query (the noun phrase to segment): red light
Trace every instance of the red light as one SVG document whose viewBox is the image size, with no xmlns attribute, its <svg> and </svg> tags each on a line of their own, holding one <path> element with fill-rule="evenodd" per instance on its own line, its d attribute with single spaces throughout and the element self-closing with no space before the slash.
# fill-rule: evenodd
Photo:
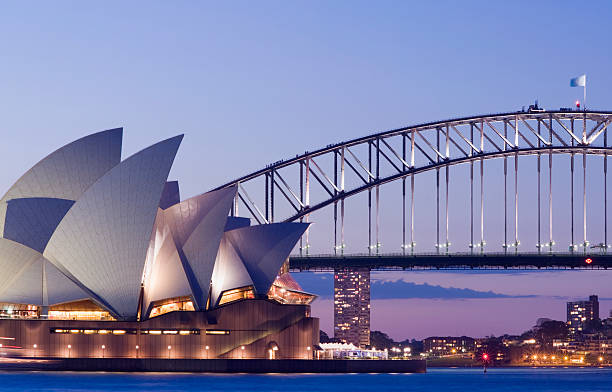
<svg viewBox="0 0 612 392">
<path fill-rule="evenodd" d="M 489 357 L 488 354 L 484 353 L 482 356 L 483 360 L 486 360 L 484 361 L 488 360 Z"/>
<path fill-rule="evenodd" d="M 586 260 L 585 258 L 585 263 L 590 264 L 591 264 L 593 260 L 591 258 L 587 258 Z"/>
<path fill-rule="evenodd" d="M 578 99 L 575 103 L 576 107 L 580 108 L 580 102 Z"/>
</svg>

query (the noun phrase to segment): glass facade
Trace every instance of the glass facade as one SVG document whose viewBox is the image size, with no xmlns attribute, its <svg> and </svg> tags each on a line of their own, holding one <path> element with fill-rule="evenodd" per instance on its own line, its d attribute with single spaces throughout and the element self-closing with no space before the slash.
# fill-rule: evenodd
<svg viewBox="0 0 612 392">
<path fill-rule="evenodd" d="M 250 299 L 255 298 L 254 290 L 252 286 L 245 287 L 229 290 L 223 293 L 219 302 L 219 305 L 221 305 L 236 301 L 243 299 Z"/>
<path fill-rule="evenodd" d="M 151 310 L 149 317 L 152 318 L 167 313 L 175 311 L 195 311 L 191 297 L 180 297 L 167 299 L 155 302 Z"/>
<path fill-rule="evenodd" d="M 365 347 L 370 345 L 370 270 L 366 268 L 361 269 L 339 269 L 335 271 L 334 278 L 334 337 L 345 343 L 351 343 L 359 347 Z"/>
</svg>

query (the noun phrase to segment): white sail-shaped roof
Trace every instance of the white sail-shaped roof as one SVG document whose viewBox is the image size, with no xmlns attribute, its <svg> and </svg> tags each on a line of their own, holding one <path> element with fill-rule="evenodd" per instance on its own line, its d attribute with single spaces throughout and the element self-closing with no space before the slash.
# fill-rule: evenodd
<svg viewBox="0 0 612 392">
<path fill-rule="evenodd" d="M 227 231 L 224 235 L 229 241 L 244 264 L 252 280 L 258 295 L 266 295 L 275 279 L 282 265 L 287 258 L 299 239 L 308 227 L 308 223 L 275 223 L 248 227 Z"/>
<path fill-rule="evenodd" d="M 7 203 L 4 231 L 4 238 L 18 242 L 31 248 L 39 252 L 43 252 L 50 238 L 57 226 L 74 203 L 74 201 L 70 200 L 54 198 L 20 198 L 8 200 Z"/>
<path fill-rule="evenodd" d="M 194 299 L 194 304 L 199 310 L 204 310 L 207 302 L 214 265 L 225 226 L 228 214 L 237 190 L 236 186 L 204 194 L 201 199 L 202 207 L 205 212 L 182 246 L 182 252 Z"/>
<path fill-rule="evenodd" d="M 4 293 L 18 283 L 19 277 L 33 265 L 40 264 L 41 254 L 25 246 L 10 240 L 0 239 L 0 263 L 2 267 L 2 272 L 0 275 L 0 302 L 12 302 L 8 298 L 4 297 Z M 41 302 L 41 296 L 39 296 L 37 302 Z M 32 286 L 25 286 L 26 290 Z M 38 286 L 42 286 L 39 280 Z"/>
<path fill-rule="evenodd" d="M 133 155 L 117 165 L 87 189 L 68 212 L 57 228 L 46 247 L 44 254 L 46 258 L 66 271 L 79 282 L 102 300 L 116 317 L 127 319 L 136 318 L 143 269 L 153 226 L 163 188 L 183 136 L 180 135 L 155 144 Z"/>
<path fill-rule="evenodd" d="M 0 302 L 27 304 L 43 306 L 87 298 L 85 292 L 67 278 L 41 255 L 40 253 L 18 243 L 4 239 L 0 239 L 0 263 L 3 272 L 0 276 Z"/>
<path fill-rule="evenodd" d="M 211 298 L 210 301 L 212 307 L 217 306 L 223 293 L 228 290 L 249 286 L 253 286 L 253 282 L 242 260 L 225 234 L 220 244 L 212 276 Z"/>
<path fill-rule="evenodd" d="M 220 190 L 208 192 L 200 195 L 195 196 L 172 206 L 163 211 L 164 219 L 164 224 L 171 228 L 177 247 L 182 248 L 194 231 L 203 221 L 207 222 L 206 225 L 212 225 L 222 233 L 225 226 L 231 204 L 237 191 L 237 187 L 229 187 Z"/>
<path fill-rule="evenodd" d="M 48 260 L 44 260 L 45 282 L 45 296 L 48 304 L 51 305 L 76 301 L 78 300 L 90 298 L 91 296 L 70 280 Z"/>
<path fill-rule="evenodd" d="M 144 309 L 148 310 L 152 302 L 163 299 L 180 297 L 191 295 L 191 290 L 177 249 L 170 231 L 166 229 L 162 237 L 156 240 L 161 245 L 155 249 L 152 257 L 154 258 L 150 274 L 145 282 L 144 298 Z"/>
<path fill-rule="evenodd" d="M 122 127 L 96 133 L 77 140 L 60 148 L 40 161 L 15 182 L 0 201 L 0 236 L 4 236 L 5 217 L 8 200 L 22 198 L 54 198 L 70 200 L 76 200 L 97 180 L 121 161 Z"/>
<path fill-rule="evenodd" d="M 155 223 L 155 227 L 148 250 L 145 277 L 145 287 L 144 310 L 148 309 L 151 302 L 162 299 L 180 296 L 191 295 L 198 306 L 205 307 L 216 253 L 228 218 L 227 214 L 237 190 L 233 187 L 199 195 L 161 210 L 162 196 Z M 199 239 L 189 240 L 193 235 Z"/>
</svg>

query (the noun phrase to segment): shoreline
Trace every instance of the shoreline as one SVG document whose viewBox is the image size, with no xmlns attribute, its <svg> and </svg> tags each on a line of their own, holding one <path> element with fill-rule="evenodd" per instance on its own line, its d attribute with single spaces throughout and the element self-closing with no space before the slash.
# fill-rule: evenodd
<svg viewBox="0 0 612 392">
<path fill-rule="evenodd" d="M 541 368 L 545 369 L 556 368 L 562 368 L 573 369 L 575 368 L 612 369 L 612 364 L 600 365 L 584 365 L 586 364 L 579 365 L 567 364 L 559 365 L 529 365 L 514 364 L 510 365 L 505 365 L 487 366 L 487 369 L 510 368 L 532 368 L 537 369 Z M 471 368 L 476 369 L 481 369 L 484 367 L 481 365 L 475 365 L 471 366 L 461 365 L 432 365 L 428 364 L 427 367 L 429 369 L 441 369 L 446 368 L 469 369 Z"/>
<path fill-rule="evenodd" d="M 183 372 L 206 373 L 426 373 L 427 365 L 425 360 L 331 360 L 285 359 L 279 360 L 257 359 L 179 359 L 117 358 L 8 358 L 0 361 L 0 371 L 50 371 L 119 372 Z"/>
</svg>

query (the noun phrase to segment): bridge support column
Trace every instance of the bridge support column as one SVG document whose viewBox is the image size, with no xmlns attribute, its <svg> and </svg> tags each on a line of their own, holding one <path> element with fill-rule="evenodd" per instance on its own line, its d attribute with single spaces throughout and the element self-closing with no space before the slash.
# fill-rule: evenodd
<svg viewBox="0 0 612 392">
<path fill-rule="evenodd" d="M 604 153 L 603 169 L 604 175 L 604 239 L 603 246 L 604 244 L 604 249 L 607 253 L 608 246 L 609 247 L 607 239 L 607 153 Z M 607 148 L 607 128 L 604 132 L 604 148 Z"/>
<path fill-rule="evenodd" d="M 542 245 L 541 240 L 541 156 L 539 153 L 537 156 L 537 217 L 538 215 L 537 222 L 537 245 L 538 252 L 541 252 Z M 540 142 L 538 139 L 538 147 Z"/>
<path fill-rule="evenodd" d="M 343 342 L 352 343 L 359 347 L 367 347 L 370 343 L 370 268 L 343 268 L 334 270 L 334 337 Z"/>
<path fill-rule="evenodd" d="M 515 162 L 514 166 L 515 172 L 515 182 L 514 186 L 515 190 L 515 202 L 514 204 L 515 220 L 514 224 L 515 228 L 515 243 L 514 241 L 515 252 L 518 252 L 518 247 L 520 243 L 518 236 L 518 152 L 515 155 Z"/>
<path fill-rule="evenodd" d="M 549 153 L 549 245 L 549 251 L 552 252 L 554 244 L 553 235 L 553 210 L 552 206 L 553 200 L 552 177 L 553 159 L 552 150 Z M 553 127 L 552 118 L 551 114 L 549 117 L 549 143 L 553 144 L 552 143 L 552 131 Z"/>
<path fill-rule="evenodd" d="M 504 244 L 503 242 L 504 253 L 506 253 L 509 246 L 507 236 L 507 158 L 508 157 L 504 156 L 503 161 L 504 165 L 503 169 L 504 175 Z"/>
<path fill-rule="evenodd" d="M 586 187 L 586 167 L 587 163 L 586 156 L 586 151 L 583 154 L 583 243 L 582 245 L 584 249 L 582 249 L 586 252 L 589 245 L 587 238 L 587 210 Z"/>
<path fill-rule="evenodd" d="M 484 160 L 481 156 L 480 163 L 480 232 L 481 236 L 480 247 L 480 251 L 484 252 L 485 241 L 484 240 Z M 481 121 L 480 126 L 480 153 L 484 152 L 484 121 Z"/>
</svg>

